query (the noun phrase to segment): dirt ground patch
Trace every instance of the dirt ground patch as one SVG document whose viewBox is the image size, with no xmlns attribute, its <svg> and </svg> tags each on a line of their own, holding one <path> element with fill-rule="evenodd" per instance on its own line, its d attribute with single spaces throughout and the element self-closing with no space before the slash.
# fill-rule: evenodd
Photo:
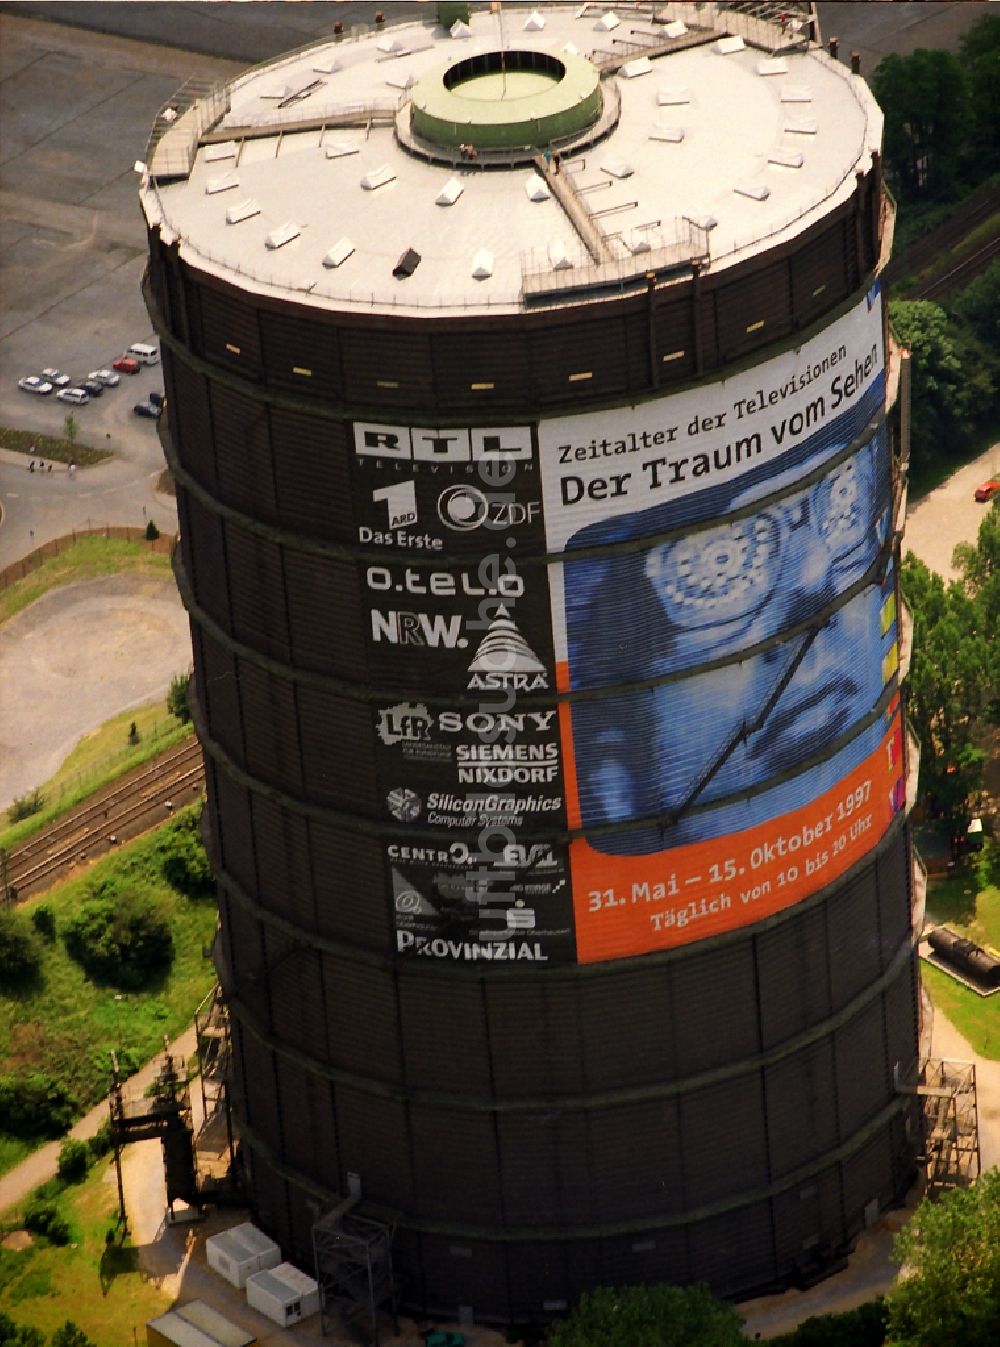
<svg viewBox="0 0 1000 1347">
<path fill-rule="evenodd" d="M 122 575 L 85 581 L 52 590 L 0 628 L 0 809 L 52 775 L 79 739 L 114 715 L 164 695 L 173 676 L 191 666 L 191 647 L 187 618 L 172 579 Z"/>
</svg>

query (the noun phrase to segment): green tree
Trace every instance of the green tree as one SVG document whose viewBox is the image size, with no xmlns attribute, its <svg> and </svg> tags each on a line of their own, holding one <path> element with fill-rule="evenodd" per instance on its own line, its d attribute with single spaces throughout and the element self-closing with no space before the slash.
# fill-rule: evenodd
<svg viewBox="0 0 1000 1347">
<path fill-rule="evenodd" d="M 893 1259 L 902 1265 L 902 1277 L 889 1295 L 889 1340 L 897 1347 L 994 1347 L 1000 1340 L 1000 1171 L 993 1169 L 984 1173 L 972 1187 L 950 1191 L 934 1203 L 924 1198 L 907 1227 L 901 1231 L 894 1242 Z"/>
<path fill-rule="evenodd" d="M 57 1169 L 59 1178 L 68 1184 L 80 1182 L 86 1177 L 91 1159 L 91 1152 L 86 1142 L 68 1136 L 62 1143 L 58 1154 Z"/>
<path fill-rule="evenodd" d="M 45 1337 L 42 1332 L 34 1328 L 19 1325 L 6 1313 L 0 1310 L 0 1347 L 45 1347 Z"/>
<path fill-rule="evenodd" d="M 171 681 L 168 693 L 167 702 L 168 711 L 183 723 L 189 722 L 192 718 L 188 702 L 188 691 L 190 680 L 190 674 L 185 673 L 174 676 Z"/>
<path fill-rule="evenodd" d="M 954 830 L 964 831 L 969 815 L 969 800 L 981 787 L 986 756 L 975 743 L 978 722 L 989 704 L 988 670 L 992 655 L 981 632 L 978 606 L 958 581 L 946 587 L 942 579 L 911 553 L 906 553 L 901 570 L 902 588 L 914 620 L 912 657 L 907 687 L 907 716 L 921 746 L 920 790 Z"/>
<path fill-rule="evenodd" d="M 53 1333 L 50 1342 L 50 1347 L 96 1347 L 95 1343 L 72 1320 L 67 1320 L 62 1326 Z"/>
<path fill-rule="evenodd" d="M 71 445 L 75 443 L 78 435 L 79 427 L 75 417 L 72 413 L 68 413 L 65 417 L 63 425 L 64 435 Z"/>
<path fill-rule="evenodd" d="M 901 343 L 910 348 L 912 359 L 911 402 L 911 467 L 918 472 L 936 461 L 958 457 L 978 418 L 989 412 L 994 398 L 993 370 L 988 362 L 977 360 L 968 342 L 952 325 L 945 310 L 931 301 L 892 300 L 889 305 L 890 321 Z"/>
<path fill-rule="evenodd" d="M 42 1072 L 12 1073 L 0 1077 L 0 1129 L 11 1135 L 30 1140 L 40 1137 L 57 1138 L 70 1126 L 77 1108 L 77 1101 L 60 1082 Z"/>
<path fill-rule="evenodd" d="M 128 990 L 142 988 L 170 965 L 174 952 L 169 923 L 160 906 L 146 895 L 105 882 L 95 886 L 80 908 L 66 923 L 63 932 L 68 953 L 93 977 Z"/>
<path fill-rule="evenodd" d="M 971 282 L 950 302 L 952 311 L 985 346 L 992 349 L 994 353 L 1000 353 L 1000 262 L 993 262 L 987 270 Z"/>
<path fill-rule="evenodd" d="M 983 704 L 987 717 L 994 722 L 1000 721 L 1000 497 L 980 522 L 976 544 L 959 543 L 954 550 L 953 561 L 961 572 L 963 585 L 974 606 L 977 634 L 985 645 L 986 659 L 984 674 Z"/>
<path fill-rule="evenodd" d="M 747 1347 L 742 1332 L 742 1316 L 731 1306 L 714 1298 L 704 1286 L 682 1287 L 663 1285 L 604 1288 L 583 1295 L 579 1304 L 566 1319 L 552 1326 L 545 1340 L 547 1347 Z"/>
<path fill-rule="evenodd" d="M 977 178 L 983 178 L 1000 169 L 1000 16 L 989 13 L 981 16 L 963 36 L 960 46 L 960 58 L 966 72 L 971 122 L 970 151 L 975 157 L 974 167 Z"/>
<path fill-rule="evenodd" d="M 963 67 L 955 56 L 941 49 L 918 49 L 906 57 L 892 52 L 876 67 L 870 84 L 885 116 L 884 149 L 887 177 L 899 197 L 904 201 L 943 200 L 953 195 L 963 167 L 963 152 L 969 125 L 967 82 Z"/>
<path fill-rule="evenodd" d="M 12 988 L 20 986 L 37 976 L 41 960 L 40 943 L 28 918 L 22 913 L 3 908 L 0 912 L 0 987 Z"/>
</svg>

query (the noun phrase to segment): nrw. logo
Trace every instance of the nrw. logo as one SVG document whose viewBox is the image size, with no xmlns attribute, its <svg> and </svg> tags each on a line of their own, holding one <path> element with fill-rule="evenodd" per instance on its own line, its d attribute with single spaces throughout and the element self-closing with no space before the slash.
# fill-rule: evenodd
<svg viewBox="0 0 1000 1347">
<path fill-rule="evenodd" d="M 372 501 L 377 502 L 384 502 L 388 512 L 388 528 L 393 529 L 402 528 L 417 522 L 418 516 L 416 498 L 415 482 L 411 479 L 375 490 L 372 494 Z"/>
<path fill-rule="evenodd" d="M 430 615 L 410 611 L 392 610 L 385 612 L 375 609 L 371 609 L 371 632 L 373 641 L 402 645 L 428 646 L 432 648 L 465 649 L 468 645 L 468 639 L 461 635 L 462 619 L 460 615 L 445 616 L 440 614 Z"/>
<path fill-rule="evenodd" d="M 402 787 L 391 790 L 386 797 L 386 802 L 390 813 L 401 822 L 410 823 L 418 819 L 422 811 L 422 801 L 420 796 L 411 789 Z"/>
<path fill-rule="evenodd" d="M 511 688 L 522 691 L 530 691 L 548 688 L 544 666 L 522 635 L 505 607 L 500 605 L 469 667 L 470 678 L 468 686 L 472 688 Z"/>
<path fill-rule="evenodd" d="M 427 742 L 430 738 L 434 720 L 424 704 L 413 704 L 406 702 L 380 711 L 377 731 L 380 738 L 387 746 L 402 742 L 411 743 Z"/>
</svg>

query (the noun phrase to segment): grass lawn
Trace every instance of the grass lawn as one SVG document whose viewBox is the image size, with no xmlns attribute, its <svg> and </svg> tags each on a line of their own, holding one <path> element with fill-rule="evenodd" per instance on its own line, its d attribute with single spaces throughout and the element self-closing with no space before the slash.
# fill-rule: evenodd
<svg viewBox="0 0 1000 1347">
<path fill-rule="evenodd" d="M 193 900 L 176 891 L 163 876 L 163 862 L 170 853 L 174 830 L 183 830 L 197 806 L 191 806 L 169 823 L 94 864 L 82 875 L 23 905 L 28 914 L 42 902 L 50 908 L 56 921 L 56 940 L 44 945 L 39 976 L 24 989 L 0 989 L 0 1073 L 42 1071 L 57 1079 L 75 1095 L 81 1115 L 107 1094 L 111 1051 L 117 1049 L 120 1060 L 138 1068 L 162 1049 L 164 1034 L 173 1039 L 190 1024 L 193 1011 L 214 983 L 214 968 L 202 953 L 215 933 L 216 911 L 213 900 Z M 120 886 L 147 893 L 163 907 L 170 922 L 174 954 L 169 970 L 140 991 L 120 991 L 116 986 L 92 980 L 68 954 L 59 931 L 97 881 L 114 878 Z M 0 1145 L 0 1161 L 17 1162 L 17 1148 Z"/>
<path fill-rule="evenodd" d="M 88 535 L 79 539 L 62 552 L 44 561 L 38 568 L 0 592 L 0 624 L 17 614 L 49 590 L 61 585 L 105 575 L 134 573 L 167 577 L 172 575 L 170 557 L 137 543 L 94 535 Z"/>
<path fill-rule="evenodd" d="M 983 883 L 971 867 L 967 872 L 944 879 L 930 881 L 927 900 L 927 921 L 947 924 L 978 944 L 1000 950 L 1000 886 Z M 941 971 L 922 962 L 922 975 L 933 1002 L 955 1026 L 980 1056 L 1000 1060 L 1000 993 L 987 997 L 980 997 Z"/>
<path fill-rule="evenodd" d="M 80 740 L 53 777 L 39 787 L 44 802 L 42 810 L 12 824 L 0 820 L 0 848 L 10 850 L 72 808 L 95 791 L 193 734 L 192 724 L 180 722 L 168 712 L 166 699 L 161 699 L 112 718 Z M 134 721 L 140 741 L 134 745 L 128 743 L 130 727 Z"/>
<path fill-rule="evenodd" d="M 27 455 L 31 447 L 35 448 L 36 456 L 41 460 L 67 463 L 74 462 L 78 465 L 93 465 L 113 456 L 107 449 L 98 449 L 64 437 L 56 437 L 0 426 L 0 447 Z"/>
<path fill-rule="evenodd" d="M 105 1234 L 116 1223 L 117 1193 L 113 1163 L 107 1158 L 97 1161 L 84 1182 L 64 1189 L 55 1201 L 72 1228 L 71 1243 L 61 1248 L 41 1240 L 22 1250 L 0 1249 L 0 1304 L 18 1325 L 34 1327 L 49 1335 L 70 1317 L 99 1347 L 145 1341 L 145 1322 L 168 1308 L 172 1300 L 138 1269 L 138 1252 L 128 1243 L 105 1248 Z"/>
</svg>

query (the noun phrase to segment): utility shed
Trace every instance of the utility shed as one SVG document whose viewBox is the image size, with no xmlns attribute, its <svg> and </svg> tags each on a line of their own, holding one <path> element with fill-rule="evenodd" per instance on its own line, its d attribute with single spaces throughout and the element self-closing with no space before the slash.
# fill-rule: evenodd
<svg viewBox="0 0 1000 1347">
<path fill-rule="evenodd" d="M 204 1302 L 197 1300 L 172 1309 L 165 1314 L 147 1322 L 147 1347 L 255 1347 L 257 1340 L 255 1336 L 227 1319 Z"/>
<path fill-rule="evenodd" d="M 281 1262 L 281 1255 L 279 1246 L 251 1223 L 243 1223 L 206 1239 L 206 1255 L 209 1266 L 238 1288 L 243 1288 L 249 1276 L 264 1269 L 273 1268 Z"/>
<path fill-rule="evenodd" d="M 246 1282 L 247 1304 L 283 1327 L 294 1324 L 319 1310 L 319 1290 L 317 1282 L 289 1263 L 283 1263 L 276 1267 L 253 1274 Z"/>
</svg>

